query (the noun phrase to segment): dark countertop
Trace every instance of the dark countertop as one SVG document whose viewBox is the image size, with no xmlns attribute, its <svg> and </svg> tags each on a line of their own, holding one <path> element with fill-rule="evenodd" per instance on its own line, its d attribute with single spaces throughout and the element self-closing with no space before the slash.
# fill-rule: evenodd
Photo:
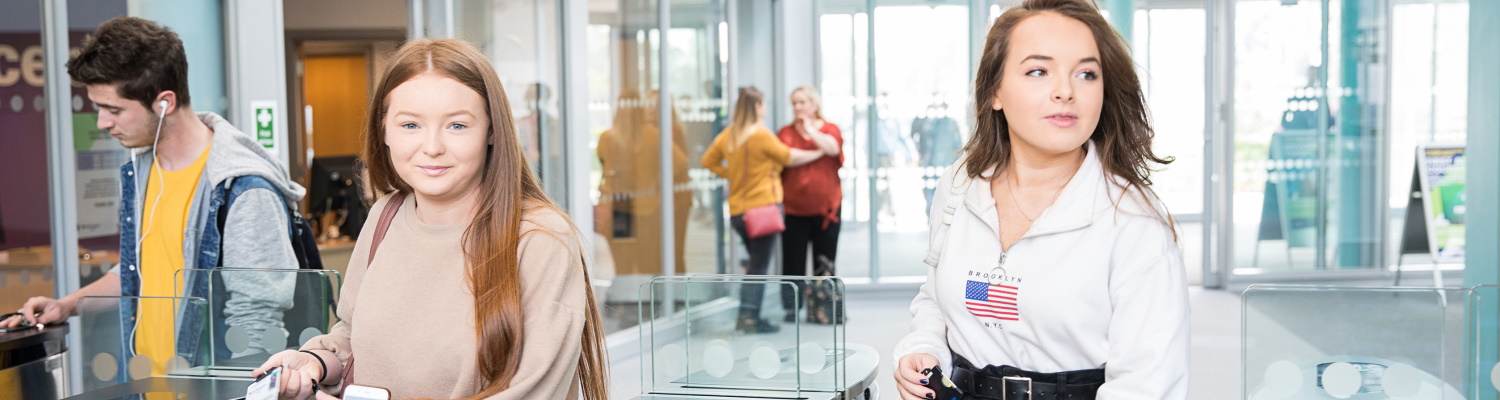
<svg viewBox="0 0 1500 400">
<path fill-rule="evenodd" d="M 130 399 L 134 395 L 150 393 L 171 393 L 171 398 L 176 399 L 205 400 L 226 400 L 245 396 L 247 388 L 253 382 L 246 378 L 215 378 L 166 376 L 168 377 L 153 377 L 107 387 L 87 392 L 77 396 L 69 397 L 65 400 L 107 400 Z"/>
<path fill-rule="evenodd" d="M 67 350 L 66 335 L 69 330 L 68 324 L 47 325 L 43 330 L 32 329 L 9 333 L 0 333 L 0 369 L 10 368 L 62 353 Z"/>
</svg>

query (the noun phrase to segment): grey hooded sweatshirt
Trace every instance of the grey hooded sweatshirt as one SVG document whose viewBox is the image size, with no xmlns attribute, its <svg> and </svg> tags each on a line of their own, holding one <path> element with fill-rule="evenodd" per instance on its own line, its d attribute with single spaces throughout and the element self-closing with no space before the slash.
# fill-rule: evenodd
<svg viewBox="0 0 1500 400">
<path fill-rule="evenodd" d="M 214 189 L 238 177 L 254 175 L 268 180 L 278 190 L 252 189 L 243 193 L 229 208 L 222 235 L 222 252 L 219 256 L 225 269 L 295 269 L 299 267 L 290 240 L 287 206 L 295 212 L 297 202 L 304 196 L 305 188 L 290 180 L 285 166 L 273 157 L 252 137 L 236 128 L 218 114 L 201 111 L 198 116 L 213 132 L 208 157 L 186 220 L 183 245 L 184 269 L 212 269 L 217 265 L 200 265 L 202 253 L 216 250 L 198 248 L 206 227 L 212 227 L 210 204 Z M 222 271 L 221 276 L 226 290 L 223 314 L 230 329 L 229 346 L 234 356 L 264 351 L 279 351 L 285 343 L 263 343 L 262 337 L 285 338 L 282 316 L 291 306 L 296 281 L 295 274 L 245 271 Z M 139 296 L 141 288 L 140 272 L 137 268 L 138 245 L 144 191 L 128 186 L 145 184 L 135 179 L 150 173 L 154 149 L 146 147 L 133 150 L 138 161 L 124 168 L 121 224 L 122 228 L 121 264 L 111 272 L 121 274 L 121 292 L 123 296 Z M 248 346 L 239 349 L 236 329 L 248 335 Z M 128 343 L 134 342 L 132 333 Z"/>
</svg>

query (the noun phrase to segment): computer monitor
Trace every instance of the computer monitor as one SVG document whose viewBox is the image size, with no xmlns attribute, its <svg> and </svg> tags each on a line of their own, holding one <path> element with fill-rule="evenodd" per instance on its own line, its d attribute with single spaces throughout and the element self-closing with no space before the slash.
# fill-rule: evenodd
<svg viewBox="0 0 1500 400">
<path fill-rule="evenodd" d="M 308 202 L 311 215 L 315 221 L 323 221 L 326 214 L 342 212 L 342 222 L 339 226 L 340 233 L 353 238 L 358 236 L 367 214 L 368 206 L 362 202 L 359 175 L 362 168 L 356 156 L 315 157 L 310 167 L 310 178 L 308 194 Z M 327 227 L 319 226 L 320 234 L 327 231 Z"/>
</svg>

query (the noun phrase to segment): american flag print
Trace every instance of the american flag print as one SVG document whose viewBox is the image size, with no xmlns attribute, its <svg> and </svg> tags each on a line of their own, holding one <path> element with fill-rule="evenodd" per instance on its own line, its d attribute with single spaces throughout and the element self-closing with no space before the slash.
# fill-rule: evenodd
<svg viewBox="0 0 1500 400">
<path fill-rule="evenodd" d="M 966 308 L 976 317 L 987 318 L 1009 321 L 1019 321 L 1019 312 L 1017 302 L 1019 288 L 1012 286 L 970 280 L 966 282 L 965 299 Z"/>
</svg>

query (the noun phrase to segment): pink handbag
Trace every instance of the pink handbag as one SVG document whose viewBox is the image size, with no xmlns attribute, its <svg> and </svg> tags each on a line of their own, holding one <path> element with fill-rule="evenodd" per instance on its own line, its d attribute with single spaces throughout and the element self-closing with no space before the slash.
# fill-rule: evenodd
<svg viewBox="0 0 1500 400">
<path fill-rule="evenodd" d="M 779 207 L 775 204 L 771 204 L 752 209 L 745 212 L 742 216 L 748 236 L 753 239 L 759 238 L 784 231 L 785 227 L 784 218 Z"/>
</svg>

